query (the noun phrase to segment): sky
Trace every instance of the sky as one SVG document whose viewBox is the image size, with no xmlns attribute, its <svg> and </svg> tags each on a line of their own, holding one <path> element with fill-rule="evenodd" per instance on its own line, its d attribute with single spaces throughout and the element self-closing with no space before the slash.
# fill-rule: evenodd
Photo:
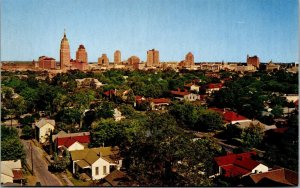
<svg viewBox="0 0 300 188">
<path fill-rule="evenodd" d="M 138 56 L 142 61 L 146 61 L 147 50 L 155 48 L 160 51 L 160 61 L 182 61 L 188 52 L 193 52 L 196 62 L 215 62 L 219 61 L 232 62 L 245 62 L 247 54 L 251 56 L 256 55 L 260 57 L 261 62 L 295 62 L 299 61 L 299 39 L 298 0 L 50 0 L 2 0 L 1 9 L 1 61 L 28 61 L 37 60 L 39 56 L 45 55 L 54 58 L 59 62 L 59 53 L 60 43 L 65 29 L 70 44 L 71 58 L 75 59 L 77 50 L 80 44 L 84 45 L 88 53 L 88 62 L 95 62 L 104 52 L 112 62 L 114 50 L 120 50 L 123 61 L 134 55 Z"/>
</svg>

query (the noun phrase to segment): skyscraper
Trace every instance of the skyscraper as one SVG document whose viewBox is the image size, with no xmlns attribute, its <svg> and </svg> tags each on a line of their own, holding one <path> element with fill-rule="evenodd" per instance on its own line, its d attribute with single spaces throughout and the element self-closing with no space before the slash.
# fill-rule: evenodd
<svg viewBox="0 0 300 188">
<path fill-rule="evenodd" d="M 190 52 L 186 55 L 185 60 L 185 65 L 186 67 L 190 67 L 195 65 L 194 62 L 194 55 Z"/>
<path fill-rule="evenodd" d="M 81 44 L 78 49 L 76 53 L 76 61 L 78 62 L 87 63 L 88 61 L 87 57 L 87 53 L 85 49 L 84 45 Z"/>
<path fill-rule="evenodd" d="M 156 67 L 160 66 L 159 57 L 159 51 L 158 51 L 154 49 L 147 51 L 147 65 L 145 66 L 150 67 Z"/>
<path fill-rule="evenodd" d="M 68 68 L 70 65 L 70 48 L 68 40 L 66 36 L 66 34 L 64 31 L 64 36 L 62 40 L 61 39 L 60 54 L 60 63 L 61 69 L 68 69 Z"/>
<path fill-rule="evenodd" d="M 114 64 L 121 64 L 121 52 L 118 50 L 116 50 L 114 54 Z"/>
</svg>

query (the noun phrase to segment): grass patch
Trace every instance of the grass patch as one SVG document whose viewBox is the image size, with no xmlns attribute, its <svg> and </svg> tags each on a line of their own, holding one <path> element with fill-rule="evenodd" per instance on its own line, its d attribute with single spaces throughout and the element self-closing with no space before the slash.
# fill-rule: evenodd
<svg viewBox="0 0 300 188">
<path fill-rule="evenodd" d="M 75 186 L 89 186 L 91 182 L 89 181 L 85 182 L 81 180 L 79 180 L 73 177 L 73 174 L 68 170 L 66 170 L 66 174 L 69 179 L 74 185 Z"/>
</svg>

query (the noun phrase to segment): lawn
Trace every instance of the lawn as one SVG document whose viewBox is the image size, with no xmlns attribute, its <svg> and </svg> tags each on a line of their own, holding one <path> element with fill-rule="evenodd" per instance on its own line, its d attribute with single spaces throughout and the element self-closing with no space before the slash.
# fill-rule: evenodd
<svg viewBox="0 0 300 188">
<path fill-rule="evenodd" d="M 88 182 L 85 182 L 81 180 L 79 180 L 73 177 L 72 173 L 68 170 L 66 170 L 66 172 L 67 176 L 74 185 L 75 186 L 89 186 L 91 182 L 87 181 Z"/>
</svg>

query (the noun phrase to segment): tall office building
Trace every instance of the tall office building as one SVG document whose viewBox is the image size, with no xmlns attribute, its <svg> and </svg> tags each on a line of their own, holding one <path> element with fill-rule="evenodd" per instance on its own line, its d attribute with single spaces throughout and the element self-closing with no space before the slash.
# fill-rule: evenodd
<svg viewBox="0 0 300 188">
<path fill-rule="evenodd" d="M 190 67 L 195 65 L 194 60 L 194 55 L 190 52 L 186 55 L 185 60 L 185 65 L 186 67 Z"/>
<path fill-rule="evenodd" d="M 68 40 L 66 36 L 66 34 L 64 31 L 64 36 L 62 40 L 61 39 L 60 52 L 60 65 L 61 69 L 68 69 L 70 66 L 70 48 Z"/>
<path fill-rule="evenodd" d="M 159 57 L 159 51 L 158 51 L 154 49 L 147 51 L 147 65 L 145 66 L 150 67 L 158 67 L 160 66 Z"/>
<path fill-rule="evenodd" d="M 118 50 L 116 50 L 114 54 L 114 64 L 121 64 L 121 52 Z"/>
<path fill-rule="evenodd" d="M 84 45 L 81 44 L 78 49 L 76 53 L 76 60 L 77 62 L 86 63 L 88 62 L 88 58 L 87 53 L 85 49 Z"/>
</svg>

